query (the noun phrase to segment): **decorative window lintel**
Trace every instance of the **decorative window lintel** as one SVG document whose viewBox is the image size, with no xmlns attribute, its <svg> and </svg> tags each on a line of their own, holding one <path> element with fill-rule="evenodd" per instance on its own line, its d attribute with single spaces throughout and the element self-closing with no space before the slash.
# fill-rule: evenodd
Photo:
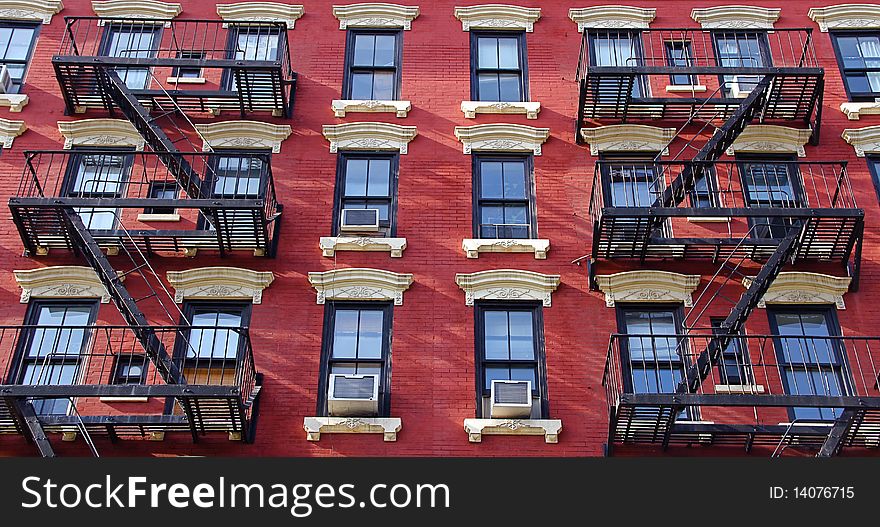
<svg viewBox="0 0 880 527">
<path fill-rule="evenodd" d="M 546 307 L 551 306 L 551 295 L 557 288 L 560 282 L 560 276 L 543 274 L 531 271 L 511 269 L 495 269 L 466 274 L 456 274 L 455 278 L 456 284 L 465 292 L 465 305 L 473 306 L 475 301 L 484 300 L 530 301 L 539 300 Z"/>
<path fill-rule="evenodd" d="M 880 28 L 880 4 L 842 4 L 818 8 L 811 8 L 807 15 L 818 24 L 821 32 L 826 32 L 832 29 L 871 29 Z"/>
<path fill-rule="evenodd" d="M 289 30 L 294 29 L 295 21 L 303 16 L 304 10 L 303 5 L 294 5 L 272 2 L 243 2 L 230 4 L 217 4 L 217 13 L 223 20 L 266 22 L 284 22 Z"/>
<path fill-rule="evenodd" d="M 106 1 L 92 1 L 92 8 L 96 15 L 103 18 L 127 18 L 148 19 L 169 20 L 175 18 L 183 10 L 180 3 L 169 3 L 153 0 L 108 0 Z M 103 21 L 99 21 L 99 25 L 103 25 Z"/>
<path fill-rule="evenodd" d="M 465 118 L 471 119 L 476 118 L 476 114 L 521 114 L 526 115 L 527 119 L 537 119 L 541 108 L 540 102 L 473 101 L 463 101 L 460 106 Z"/>
<path fill-rule="evenodd" d="M 754 6 L 734 5 L 726 5 L 717 7 L 703 8 L 694 8 L 691 13 L 691 17 L 705 29 L 772 29 L 781 12 L 780 8 L 766 8 Z"/>
<path fill-rule="evenodd" d="M 482 435 L 543 435 L 546 443 L 553 444 L 558 443 L 558 435 L 562 428 L 562 421 L 558 419 L 464 419 L 464 427 L 470 442 L 477 443 L 482 442 Z"/>
<path fill-rule="evenodd" d="M 531 152 L 536 156 L 541 155 L 543 143 L 549 138 L 550 128 L 537 128 L 524 125 L 496 123 L 454 128 L 454 134 L 463 143 L 463 151 L 466 155 L 476 151 L 521 152 Z"/>
<path fill-rule="evenodd" d="M 461 248 L 465 251 L 467 258 L 479 258 L 479 254 L 491 252 L 496 253 L 533 253 L 535 259 L 546 259 L 550 246 L 549 239 L 484 239 L 463 239 Z"/>
<path fill-rule="evenodd" d="M 397 101 L 387 100 L 340 100 L 331 101 L 331 107 L 335 117 L 345 117 L 347 113 L 394 113 L 396 117 L 403 118 L 407 117 L 408 113 L 411 109 L 411 102 L 404 100 Z"/>
<path fill-rule="evenodd" d="M 645 125 L 639 125 L 621 124 L 581 129 L 581 136 L 590 145 L 591 155 L 596 156 L 604 152 L 660 152 L 667 156 L 669 143 L 675 136 L 676 132 L 675 128 L 662 128 Z"/>
<path fill-rule="evenodd" d="M 606 5 L 584 8 L 573 8 L 569 10 L 569 18 L 578 25 L 578 31 L 582 33 L 586 29 L 591 28 L 626 29 L 624 28 L 639 29 L 648 28 L 655 17 L 656 9 L 617 5 Z"/>
<path fill-rule="evenodd" d="M 57 122 L 58 130 L 65 139 L 64 148 L 68 149 L 78 146 L 134 147 L 140 150 L 144 148 L 145 140 L 128 120 L 98 118 L 100 119 L 87 119 L 72 121 L 61 121 Z"/>
<path fill-rule="evenodd" d="M 168 282 L 175 290 L 175 302 L 180 303 L 186 300 L 222 300 L 245 299 L 255 304 L 261 304 L 263 291 L 273 282 L 274 276 L 272 272 L 266 271 L 260 271 L 231 267 L 203 267 L 179 271 L 167 271 Z"/>
<path fill-rule="evenodd" d="M 844 294 L 848 292 L 851 281 L 851 277 L 837 277 L 825 274 L 806 272 L 781 272 L 760 300 L 758 306 L 762 308 L 769 304 L 833 304 L 839 309 L 845 309 Z M 743 284 L 747 289 L 752 283 L 753 278 L 743 278 Z"/>
<path fill-rule="evenodd" d="M 809 141 L 813 131 L 809 128 L 803 129 L 774 125 L 748 125 L 738 137 L 727 151 L 728 155 L 733 155 L 737 153 L 795 153 L 800 157 L 805 157 L 805 146 Z"/>
<path fill-rule="evenodd" d="M 840 104 L 839 110 L 845 114 L 849 120 L 859 120 L 862 115 L 875 115 L 880 114 L 880 102 L 872 102 L 847 102 Z"/>
<path fill-rule="evenodd" d="M 38 20 L 45 24 L 50 24 L 53 16 L 62 10 L 64 6 L 61 0 L 2 0 L 0 3 L 0 19 L 9 20 Z"/>
<path fill-rule="evenodd" d="M 651 270 L 640 270 L 616 273 L 609 275 L 600 275 L 596 277 L 599 288 L 605 295 L 606 307 L 614 307 L 617 302 L 680 302 L 689 307 L 693 306 L 692 296 L 700 282 L 700 275 L 686 275 L 672 272 Z"/>
<path fill-rule="evenodd" d="M 867 154 L 873 154 L 880 153 L 880 125 L 873 126 L 856 129 L 845 129 L 842 134 L 842 138 L 853 146 L 858 157 L 863 157 Z"/>
<path fill-rule="evenodd" d="M 372 434 L 383 434 L 383 440 L 387 442 L 393 442 L 397 440 L 397 434 L 403 425 L 400 418 L 341 417 L 305 417 L 303 426 L 307 434 L 307 441 L 320 441 L 321 433 Z"/>
<path fill-rule="evenodd" d="M 0 106 L 4 107 L 8 107 L 10 112 L 15 113 L 21 112 L 24 106 L 28 104 L 29 100 L 29 96 L 25 94 L 0 94 Z"/>
<path fill-rule="evenodd" d="M 541 16 L 541 9 L 509 5 L 490 4 L 454 8 L 454 16 L 462 22 L 462 31 L 468 31 L 472 29 L 495 30 L 524 30 L 528 32 L 533 32 L 534 24 Z"/>
<path fill-rule="evenodd" d="M 52 266 L 29 270 L 17 270 L 13 271 L 14 278 L 21 289 L 20 303 L 27 303 L 33 298 L 100 298 L 102 303 L 109 303 L 111 299 L 108 291 L 92 268 L 83 266 Z"/>
<path fill-rule="evenodd" d="M 404 126 L 387 123 L 375 122 L 356 122 L 336 125 L 323 125 L 323 134 L 330 143 L 330 153 L 336 153 L 340 150 L 395 150 L 403 154 L 408 153 L 408 144 L 417 136 L 417 130 L 415 126 Z"/>
<path fill-rule="evenodd" d="M 291 127 L 287 125 L 278 125 L 256 121 L 226 121 L 217 123 L 203 124 L 195 124 L 196 128 L 203 140 L 202 151 L 210 151 L 219 148 L 271 149 L 274 154 L 280 152 L 281 143 L 291 135 Z"/>
<path fill-rule="evenodd" d="M 371 28 L 402 28 L 410 31 L 412 22 L 419 14 L 419 6 L 407 6 L 385 3 L 361 3 L 356 4 L 333 6 L 333 14 L 339 21 L 339 29 L 343 30 L 360 27 Z"/>
<path fill-rule="evenodd" d="M 15 138 L 21 135 L 27 128 L 27 127 L 24 121 L 14 120 L 9 120 L 0 118 L 0 142 L 3 148 L 11 148 Z"/>
<path fill-rule="evenodd" d="M 317 290 L 317 304 L 323 304 L 328 300 L 368 300 L 393 301 L 395 305 L 403 305 L 403 294 L 413 282 L 413 275 L 408 273 L 397 273 L 384 270 L 364 268 L 346 268 L 320 272 L 310 272 L 308 276 L 310 284 Z"/>
<path fill-rule="evenodd" d="M 407 244 L 406 238 L 384 237 L 336 236 L 338 237 L 321 237 L 319 243 L 323 256 L 328 257 L 334 257 L 337 251 L 370 251 L 389 252 L 391 257 L 396 258 L 402 257 Z"/>
</svg>

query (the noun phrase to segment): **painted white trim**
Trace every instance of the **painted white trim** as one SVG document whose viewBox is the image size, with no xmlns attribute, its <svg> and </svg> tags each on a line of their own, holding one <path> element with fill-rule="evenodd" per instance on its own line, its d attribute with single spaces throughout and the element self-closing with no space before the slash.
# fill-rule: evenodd
<svg viewBox="0 0 880 527">
<path fill-rule="evenodd" d="M 403 305 L 403 293 L 409 288 L 413 281 L 413 275 L 408 273 L 397 273 L 384 270 L 365 268 L 345 268 L 319 272 L 308 272 L 308 279 L 317 292 L 317 304 L 323 304 L 328 300 L 388 300 L 393 301 L 395 305 Z"/>
<path fill-rule="evenodd" d="M 27 303 L 33 298 L 100 298 L 101 303 L 109 303 L 111 299 L 108 291 L 96 273 L 92 268 L 83 266 L 52 266 L 27 270 L 14 270 L 13 274 L 17 284 L 21 288 L 20 303 Z"/>
<path fill-rule="evenodd" d="M 181 303 L 188 299 L 209 299 L 218 300 L 241 299 L 251 300 L 253 304 L 261 304 L 263 292 L 274 280 L 274 274 L 269 271 L 255 271 L 247 269 L 232 267 L 201 267 L 179 271 L 168 271 L 166 276 L 169 284 L 175 289 L 175 302 Z"/>
<path fill-rule="evenodd" d="M 384 442 L 393 442 L 397 440 L 397 433 L 401 430 L 402 422 L 400 418 L 388 417 L 383 418 L 373 417 L 304 417 L 303 427 L 307 434 L 307 441 L 320 441 L 322 434 L 335 433 L 358 434 L 382 434 Z"/>
<path fill-rule="evenodd" d="M 648 270 L 637 270 L 597 276 L 596 280 L 599 288 L 605 295 L 606 307 L 614 307 L 617 302 L 681 302 L 686 307 L 691 307 L 693 303 L 692 295 L 700 283 L 701 275 L 688 275 L 666 271 Z"/>
<path fill-rule="evenodd" d="M 825 7 L 811 8 L 807 15 L 818 24 L 821 32 L 827 32 L 831 29 L 873 29 L 880 28 L 880 5 L 874 4 L 840 4 Z"/>
<path fill-rule="evenodd" d="M 53 15 L 59 13 L 64 7 L 61 0 L 2 0 L 0 3 L 0 19 L 9 20 L 36 20 L 40 21 L 44 24 L 50 24 L 52 20 Z"/>
<path fill-rule="evenodd" d="M 529 301 L 540 300 L 545 307 L 551 307 L 551 296 L 560 284 L 560 275 L 547 275 L 531 271 L 512 269 L 494 269 L 466 274 L 459 273 L 455 275 L 455 283 L 465 292 L 465 305 L 472 306 L 475 301 L 484 300 Z"/>
<path fill-rule="evenodd" d="M 462 22 L 462 31 L 468 31 L 472 29 L 491 30 L 523 30 L 527 32 L 533 32 L 534 24 L 541 16 L 541 9 L 499 4 L 488 4 L 462 7 L 455 7 L 453 12 L 455 17 Z"/>
<path fill-rule="evenodd" d="M 655 17 L 656 9 L 619 5 L 601 5 L 584 8 L 573 8 L 569 10 L 569 18 L 577 24 L 580 33 L 589 28 L 604 29 L 644 29 L 649 27 Z"/>
<path fill-rule="evenodd" d="M 483 435 L 543 435 L 546 444 L 554 444 L 558 442 L 558 435 L 562 428 L 562 421 L 558 419 L 464 419 L 464 428 L 468 436 L 469 441 L 473 443 L 481 443 Z"/>
<path fill-rule="evenodd" d="M 461 142 L 463 146 L 463 153 L 468 154 L 478 151 L 521 152 L 531 152 L 536 156 L 542 155 L 542 145 L 550 136 L 550 128 L 537 128 L 524 125 L 495 123 L 469 126 L 465 127 L 455 127 L 454 134 Z"/>
<path fill-rule="evenodd" d="M 413 20 L 419 16 L 419 7 L 384 3 L 360 3 L 347 5 L 335 5 L 332 9 L 333 14 L 339 21 L 339 29 L 344 30 L 354 27 L 377 28 L 402 28 L 410 31 Z"/>
<path fill-rule="evenodd" d="M 355 122 L 335 125 L 324 125 L 322 129 L 323 134 L 330 144 L 330 153 L 336 153 L 340 150 L 395 150 L 405 155 L 408 151 L 408 145 L 417 135 L 417 130 L 415 126 L 403 126 L 389 123 L 375 122 Z"/>
<path fill-rule="evenodd" d="M 223 20 L 266 22 L 282 22 L 286 24 L 288 30 L 294 29 L 295 23 L 304 13 L 304 6 L 272 2 L 259 2 L 250 1 L 230 4 L 220 4 L 216 6 L 217 13 Z"/>
</svg>

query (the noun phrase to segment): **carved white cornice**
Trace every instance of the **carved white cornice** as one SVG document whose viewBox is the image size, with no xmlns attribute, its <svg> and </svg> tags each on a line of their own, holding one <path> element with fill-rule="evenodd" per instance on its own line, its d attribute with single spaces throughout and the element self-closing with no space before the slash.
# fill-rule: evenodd
<svg viewBox="0 0 880 527">
<path fill-rule="evenodd" d="M 495 30 L 516 30 L 520 29 L 529 32 L 533 31 L 534 24 L 541 16 L 541 9 L 499 4 L 480 5 L 454 8 L 454 16 L 461 21 L 463 31 L 468 31 L 472 29 Z"/>
<path fill-rule="evenodd" d="M 578 25 L 578 31 L 582 32 L 588 28 L 648 28 L 655 17 L 656 9 L 652 8 L 643 8 L 619 5 L 604 5 L 585 8 L 573 8 L 569 10 L 569 18 Z"/>
<path fill-rule="evenodd" d="M 400 28 L 410 31 L 412 22 L 419 14 L 419 7 L 384 3 L 361 3 L 346 5 L 335 5 L 332 10 L 333 14 L 340 22 L 339 29 L 343 30 L 353 27 Z"/>
<path fill-rule="evenodd" d="M 543 274 L 531 271 L 511 269 L 495 269 L 466 274 L 456 274 L 455 278 L 456 284 L 465 292 L 465 305 L 472 306 L 475 301 L 486 300 L 527 301 L 541 301 L 544 306 L 551 307 L 551 295 L 557 288 L 560 282 L 560 276 Z"/>
<path fill-rule="evenodd" d="M 3 148 L 11 148 L 15 138 L 21 135 L 27 128 L 27 127 L 24 121 L 16 120 L 9 120 L 0 118 L 0 142 Z"/>
<path fill-rule="evenodd" d="M 580 129 L 582 137 L 590 146 L 591 155 L 596 156 L 603 152 L 620 152 L 624 151 L 637 152 L 660 152 L 664 155 L 668 155 L 668 144 L 675 137 L 676 129 L 672 128 L 662 128 L 645 125 L 622 124 Z"/>
<path fill-rule="evenodd" d="M 464 428 L 468 436 L 469 441 L 473 443 L 481 443 L 483 435 L 543 435 L 545 443 L 552 444 L 558 443 L 558 435 L 562 428 L 562 421 L 558 419 L 464 419 Z"/>
<path fill-rule="evenodd" d="M 403 256 L 403 252 L 407 246 L 407 238 L 389 237 L 336 236 L 338 237 L 321 237 L 319 241 L 319 245 L 322 251 L 322 255 L 326 257 L 334 257 L 337 251 L 368 251 L 389 252 L 391 257 L 398 258 Z"/>
<path fill-rule="evenodd" d="M 105 1 L 92 1 L 92 9 L 97 16 L 105 18 L 128 18 L 169 20 L 175 18 L 182 10 L 181 4 L 177 3 L 169 3 L 152 0 L 109 0 Z"/>
<path fill-rule="evenodd" d="M 606 307 L 614 307 L 617 302 L 681 302 L 688 308 L 693 305 L 692 298 L 693 293 L 700 283 L 700 275 L 687 275 L 665 271 L 647 270 L 637 270 L 597 276 L 596 278 L 599 289 L 605 294 Z"/>
<path fill-rule="evenodd" d="M 203 139 L 203 151 L 209 151 L 220 148 L 271 149 L 274 154 L 280 152 L 281 143 L 290 136 L 292 128 L 288 125 L 279 125 L 256 121 L 228 121 L 206 124 L 195 124 L 196 129 Z"/>
<path fill-rule="evenodd" d="M 727 150 L 728 155 L 751 152 L 758 153 L 795 153 L 800 157 L 805 157 L 805 146 L 809 141 L 813 131 L 809 127 L 805 129 L 774 125 L 765 125 L 755 124 L 748 125 Z"/>
<path fill-rule="evenodd" d="M 691 17 L 705 29 L 772 29 L 781 12 L 780 8 L 766 8 L 754 6 L 734 5 L 726 5 L 717 7 L 701 8 L 694 8 L 691 13 Z"/>
<path fill-rule="evenodd" d="M 128 120 L 99 118 L 100 119 L 87 119 L 72 121 L 59 121 L 57 124 L 60 134 L 65 138 L 64 149 L 79 146 L 134 147 L 138 149 L 143 149 L 145 140 Z"/>
<path fill-rule="evenodd" d="M 846 309 L 843 296 L 848 292 L 851 279 L 850 277 L 839 277 L 823 274 L 807 272 L 782 272 L 772 283 L 759 302 L 758 307 L 766 307 L 766 304 L 833 304 L 839 309 Z M 750 287 L 753 278 L 743 278 L 743 284 L 746 288 Z"/>
<path fill-rule="evenodd" d="M 842 137 L 845 141 L 853 146 L 858 157 L 863 157 L 868 153 L 874 154 L 880 152 L 880 125 L 873 126 L 855 129 L 845 129 L 842 134 Z"/>
<path fill-rule="evenodd" d="M 550 247 L 550 243 L 549 239 L 463 239 L 461 248 L 465 251 L 467 258 L 479 258 L 479 253 L 533 253 L 535 259 L 546 259 Z"/>
<path fill-rule="evenodd" d="M 840 111 L 844 113 L 849 120 L 859 120 L 862 115 L 875 115 L 880 114 L 880 102 L 872 102 L 843 102 L 839 107 Z"/>
<path fill-rule="evenodd" d="M 402 426 L 401 418 L 386 417 L 305 417 L 303 425 L 308 441 L 320 441 L 322 433 L 371 434 L 382 434 L 385 442 L 393 442 L 397 440 L 397 434 Z"/>
<path fill-rule="evenodd" d="M 52 19 L 53 15 L 61 11 L 64 7 L 61 0 L 2 0 L 0 3 L 0 19 L 9 20 L 38 20 L 45 24 L 50 24 Z"/>
<path fill-rule="evenodd" d="M 223 20 L 264 22 L 284 22 L 289 30 L 294 28 L 296 20 L 303 16 L 304 10 L 303 5 L 296 5 L 271 2 L 247 2 L 217 5 L 217 13 Z"/>
<path fill-rule="evenodd" d="M 4 107 L 8 107 L 11 113 L 17 113 L 22 111 L 23 107 L 27 105 L 29 101 L 28 95 L 24 94 L 0 94 L 0 106 Z"/>
<path fill-rule="evenodd" d="M 364 268 L 346 268 L 320 272 L 312 272 L 308 274 L 309 281 L 317 292 L 317 304 L 324 304 L 326 300 L 370 300 L 393 301 L 395 305 L 402 305 L 404 291 L 408 289 L 413 281 L 413 275 L 408 273 L 397 273 L 384 270 Z"/>
<path fill-rule="evenodd" d="M 537 119 L 541 108 L 540 102 L 524 102 L 484 101 L 462 101 L 460 110 L 464 113 L 464 117 L 470 119 L 476 118 L 476 114 L 517 114 L 526 115 L 527 119 Z"/>
<path fill-rule="evenodd" d="M 102 303 L 110 303 L 110 296 L 108 291 L 92 268 L 83 266 L 53 266 L 29 270 L 17 270 L 13 271 L 14 278 L 21 289 L 20 303 L 27 303 L 33 298 L 100 298 Z"/>
<path fill-rule="evenodd" d="M 387 123 L 375 122 L 356 122 L 334 125 L 323 125 L 323 134 L 330 144 L 330 153 L 336 153 L 340 150 L 396 150 L 403 154 L 408 153 L 408 144 L 417 136 L 417 130 L 415 126 L 404 126 Z"/>
<path fill-rule="evenodd" d="M 396 117 L 403 118 L 407 117 L 408 113 L 411 109 L 411 102 L 403 100 L 399 101 L 385 100 L 333 100 L 330 105 L 335 117 L 345 117 L 347 113 L 394 113 Z"/>
<path fill-rule="evenodd" d="M 867 29 L 880 28 L 880 4 L 839 4 L 831 6 L 809 9 L 808 16 L 818 24 L 821 32 L 826 32 L 830 29 Z"/>
<path fill-rule="evenodd" d="M 175 302 L 181 303 L 185 300 L 194 299 L 204 299 L 221 300 L 242 299 L 249 300 L 256 304 L 261 304 L 263 291 L 273 282 L 274 276 L 272 272 L 266 271 L 255 271 L 247 269 L 231 267 L 202 267 L 179 271 L 167 271 L 168 282 L 175 290 Z"/>
<path fill-rule="evenodd" d="M 463 143 L 463 151 L 466 155 L 476 151 L 521 152 L 531 152 L 537 156 L 542 154 L 542 145 L 550 136 L 550 128 L 537 128 L 524 125 L 495 123 L 497 124 L 486 124 L 463 127 L 455 127 L 454 134 Z"/>
</svg>

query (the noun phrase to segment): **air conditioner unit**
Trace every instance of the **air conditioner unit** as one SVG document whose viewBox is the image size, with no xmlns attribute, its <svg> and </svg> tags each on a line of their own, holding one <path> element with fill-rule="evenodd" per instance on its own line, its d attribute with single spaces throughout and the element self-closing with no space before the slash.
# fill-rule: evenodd
<svg viewBox="0 0 880 527">
<path fill-rule="evenodd" d="M 759 78 L 755 76 L 733 76 L 729 84 L 731 96 L 733 98 L 746 98 L 754 89 L 759 81 Z"/>
<path fill-rule="evenodd" d="M 9 72 L 8 66 L 4 65 L 0 68 L 0 93 L 5 94 L 10 93 L 13 85 L 11 76 Z"/>
<path fill-rule="evenodd" d="M 378 388 L 379 380 L 377 375 L 363 375 L 331 374 L 329 379 L 328 402 L 328 412 L 330 416 L 374 416 L 378 414 Z"/>
<path fill-rule="evenodd" d="M 379 209 L 343 209 L 341 212 L 341 219 L 340 230 L 344 232 L 374 232 L 379 230 Z"/>
<path fill-rule="evenodd" d="M 531 413 L 532 401 L 532 390 L 530 381 L 515 381 L 493 380 L 491 386 L 491 418 L 522 418 L 529 417 Z"/>
</svg>

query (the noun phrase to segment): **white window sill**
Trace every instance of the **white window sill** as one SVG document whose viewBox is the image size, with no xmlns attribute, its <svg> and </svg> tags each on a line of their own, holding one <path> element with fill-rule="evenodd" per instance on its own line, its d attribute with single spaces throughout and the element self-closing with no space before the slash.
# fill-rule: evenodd
<svg viewBox="0 0 880 527">
<path fill-rule="evenodd" d="M 402 425 L 400 418 L 351 417 L 305 417 L 303 426 L 307 434 L 307 441 L 320 441 L 321 434 L 335 433 L 354 434 L 383 434 L 383 440 L 387 442 L 393 442 L 397 440 L 397 434 L 400 430 Z"/>
<path fill-rule="evenodd" d="M 142 213 L 137 216 L 137 220 L 141 222 L 179 222 L 181 218 L 179 214 L 175 213 L 171 214 L 152 214 Z"/>
<path fill-rule="evenodd" d="M 174 84 L 205 84 L 207 79 L 200 77 L 168 77 L 166 80 L 167 83 Z"/>
<path fill-rule="evenodd" d="M 14 113 L 21 112 L 24 106 L 28 104 L 30 98 L 25 94 L 0 94 L 0 106 L 9 107 L 10 111 Z"/>
<path fill-rule="evenodd" d="M 704 85 L 666 85 L 666 91 L 670 93 L 698 93 L 707 91 L 707 87 Z"/>
<path fill-rule="evenodd" d="M 468 434 L 469 442 L 481 443 L 483 435 L 543 435 L 546 443 L 558 443 L 558 435 L 562 428 L 562 422 L 558 419 L 464 419 L 464 429 Z"/>
<path fill-rule="evenodd" d="M 693 223 L 728 223 L 731 221 L 731 217 L 711 216 L 699 216 L 695 217 L 687 217 L 687 221 Z"/>
<path fill-rule="evenodd" d="M 412 106 L 410 101 L 403 100 L 399 101 L 389 100 L 333 100 L 331 104 L 335 117 L 345 117 L 347 113 L 395 113 L 398 118 L 406 118 Z"/>
<path fill-rule="evenodd" d="M 880 114 L 880 101 L 876 101 L 874 102 L 845 102 L 840 105 L 840 111 L 844 113 L 849 120 L 859 120 L 862 115 L 875 115 Z"/>
<path fill-rule="evenodd" d="M 476 114 L 522 114 L 526 115 L 527 119 L 537 119 L 541 108 L 541 102 L 523 102 L 479 101 L 462 101 L 461 108 L 465 118 L 472 119 L 476 118 Z"/>
<path fill-rule="evenodd" d="M 479 253 L 533 253 L 535 259 L 546 259 L 550 244 L 549 239 L 463 239 L 461 248 L 465 251 L 467 258 L 479 258 Z"/>
<path fill-rule="evenodd" d="M 403 253 L 407 246 L 406 238 L 363 237 L 353 236 L 338 236 L 336 237 L 321 237 L 319 243 L 323 256 L 328 257 L 334 257 L 337 251 L 367 251 L 390 252 L 390 256 L 394 258 L 402 257 Z"/>
<path fill-rule="evenodd" d="M 716 394 L 765 394 L 765 387 L 762 385 L 753 385 L 749 384 L 745 385 L 737 384 L 719 384 L 714 386 Z"/>
<path fill-rule="evenodd" d="M 98 401 L 105 403 L 145 403 L 149 401 L 149 397 L 128 397 L 121 396 L 117 397 L 100 397 Z"/>
</svg>

